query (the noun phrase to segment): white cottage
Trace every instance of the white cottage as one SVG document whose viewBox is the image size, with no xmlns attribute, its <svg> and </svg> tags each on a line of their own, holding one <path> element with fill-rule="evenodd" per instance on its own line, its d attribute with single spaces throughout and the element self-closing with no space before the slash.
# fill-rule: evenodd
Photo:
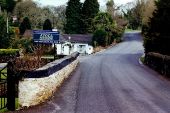
<svg viewBox="0 0 170 113">
<path fill-rule="evenodd" d="M 79 52 L 81 54 L 92 54 L 93 52 L 93 48 L 90 44 L 92 40 L 92 35 L 78 35 L 74 34 L 76 35 L 64 35 L 60 36 L 60 43 L 58 44 L 56 44 L 57 51 L 57 55 L 69 55 L 75 52 Z"/>
</svg>

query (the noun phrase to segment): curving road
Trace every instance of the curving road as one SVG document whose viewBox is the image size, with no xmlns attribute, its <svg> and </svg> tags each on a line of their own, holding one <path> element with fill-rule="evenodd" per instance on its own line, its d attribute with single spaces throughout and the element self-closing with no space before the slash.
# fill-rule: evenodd
<svg viewBox="0 0 170 113">
<path fill-rule="evenodd" d="M 109 49 L 105 51 L 89 57 L 81 59 L 80 67 L 77 71 L 81 72 L 80 84 L 79 84 L 77 100 L 76 108 L 75 112 L 78 113 L 170 113 L 170 82 L 162 78 L 155 72 L 145 66 L 139 64 L 138 60 L 143 53 L 142 38 L 139 32 L 133 33 L 126 33 L 124 36 L 125 42 L 121 43 L 115 47 Z"/>
<path fill-rule="evenodd" d="M 170 113 L 170 82 L 162 77 L 154 71 L 143 65 L 139 64 L 138 60 L 143 53 L 142 38 L 139 32 L 134 32 L 132 33 L 126 33 L 124 36 L 125 41 L 107 50 L 91 56 L 85 57 L 80 57 L 80 64 L 76 71 L 73 74 L 73 75 L 57 93 L 55 93 L 54 97 L 46 103 L 39 106 L 33 107 L 29 109 L 18 111 L 15 113 Z"/>
</svg>

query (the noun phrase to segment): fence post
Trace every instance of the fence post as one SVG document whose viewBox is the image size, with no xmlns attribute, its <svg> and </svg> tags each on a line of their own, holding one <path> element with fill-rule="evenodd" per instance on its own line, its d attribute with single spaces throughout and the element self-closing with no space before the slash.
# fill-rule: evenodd
<svg viewBox="0 0 170 113">
<path fill-rule="evenodd" d="M 11 111 L 14 111 L 15 109 L 15 78 L 14 71 L 14 67 L 12 62 L 8 62 L 7 69 L 7 109 Z"/>
</svg>

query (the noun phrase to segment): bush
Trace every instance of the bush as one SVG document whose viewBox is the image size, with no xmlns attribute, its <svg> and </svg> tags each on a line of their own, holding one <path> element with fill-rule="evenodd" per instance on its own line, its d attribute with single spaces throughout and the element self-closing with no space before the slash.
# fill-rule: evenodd
<svg viewBox="0 0 170 113">
<path fill-rule="evenodd" d="M 121 42 L 121 38 L 123 33 L 124 33 L 125 27 L 125 22 L 123 22 L 119 17 L 119 22 L 118 20 L 116 21 L 113 20 L 111 15 L 109 13 L 101 12 L 97 14 L 93 20 L 93 29 L 95 32 L 94 31 L 94 36 L 93 45 L 96 45 L 97 42 L 98 46 L 107 46 L 111 44 L 116 41 L 117 42 Z M 95 38 L 98 37 L 100 38 Z M 101 38 L 102 37 L 104 38 Z"/>
<path fill-rule="evenodd" d="M 93 31 L 98 30 L 104 30 L 106 32 L 107 36 L 104 37 L 106 37 L 105 40 L 104 45 L 107 46 L 111 44 L 112 44 L 112 43 L 114 40 L 112 36 L 113 36 L 112 32 L 115 28 L 116 26 L 115 22 L 116 24 L 115 20 L 114 22 L 110 14 L 102 12 L 101 12 L 97 14 L 93 20 Z M 98 44 L 101 46 L 103 46 L 103 43 L 102 45 Z"/>
<path fill-rule="evenodd" d="M 115 38 L 117 42 L 121 42 L 121 38 L 124 32 L 124 28 L 122 28 L 118 26 L 119 27 L 115 27 L 112 31 L 112 42 Z"/>
<path fill-rule="evenodd" d="M 20 49 L 20 48 L 24 49 L 26 53 L 32 53 L 33 51 L 33 42 L 32 38 L 23 38 L 21 39 L 15 39 L 12 44 L 12 48 L 15 48 Z"/>
<path fill-rule="evenodd" d="M 93 35 L 93 39 L 92 39 L 94 47 L 95 46 L 103 46 L 103 47 L 107 45 L 106 42 L 107 44 L 107 32 L 106 31 L 102 29 L 99 29 L 95 31 Z"/>
<path fill-rule="evenodd" d="M 25 56 L 22 58 L 16 58 L 16 61 L 15 59 L 14 63 L 15 68 L 17 71 L 26 70 L 28 71 L 37 69 L 45 65 L 51 61 L 47 59 L 40 59 L 36 56 L 27 56 L 29 55 Z"/>
</svg>

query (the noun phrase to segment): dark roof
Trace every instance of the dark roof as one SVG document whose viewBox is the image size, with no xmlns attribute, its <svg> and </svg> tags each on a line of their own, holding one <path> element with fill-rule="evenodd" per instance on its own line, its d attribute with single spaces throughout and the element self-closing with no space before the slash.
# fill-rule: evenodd
<svg viewBox="0 0 170 113">
<path fill-rule="evenodd" d="M 32 37 L 33 35 L 32 30 L 26 30 L 23 35 L 25 37 Z"/>
<path fill-rule="evenodd" d="M 64 34 L 62 35 L 60 40 L 62 41 L 71 41 L 69 42 L 76 43 L 86 43 L 91 44 L 92 40 L 92 35 L 90 34 L 85 35 L 87 34 L 83 35 L 85 34 L 70 34 L 72 35 L 68 34 Z M 69 40 L 69 37 L 71 37 L 71 39 Z"/>
</svg>

